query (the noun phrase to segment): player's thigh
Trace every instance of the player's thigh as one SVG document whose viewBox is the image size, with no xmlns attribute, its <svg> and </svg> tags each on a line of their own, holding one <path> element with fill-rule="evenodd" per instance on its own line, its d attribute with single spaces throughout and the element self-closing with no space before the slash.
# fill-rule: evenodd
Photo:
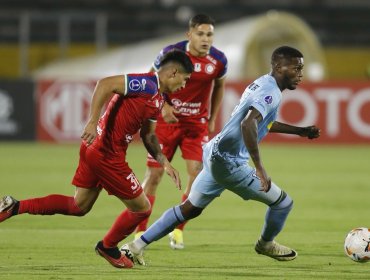
<svg viewBox="0 0 370 280">
<path fill-rule="evenodd" d="M 203 166 L 202 161 L 192 160 L 185 160 L 186 164 L 187 171 L 189 175 L 189 176 L 194 178 L 199 174 L 202 169 Z"/>
<path fill-rule="evenodd" d="M 181 127 L 181 136 L 180 148 L 182 153 L 182 157 L 186 160 L 192 160 L 196 161 L 201 162 L 202 160 L 203 151 L 202 146 L 207 143 L 209 139 L 208 136 L 208 126 L 204 124 L 199 125 L 185 126 Z"/>
<path fill-rule="evenodd" d="M 150 210 L 151 206 L 149 201 L 144 193 L 141 193 L 140 195 L 132 199 L 121 199 L 121 200 L 126 206 L 130 211 L 137 212 L 144 212 Z"/>
<path fill-rule="evenodd" d="M 245 200 L 249 200 L 250 199 L 262 202 L 268 205 L 275 203 L 279 199 L 282 194 L 281 189 L 273 183 L 269 191 L 265 192 L 261 191 L 261 180 L 256 176 L 255 169 L 247 164 L 239 164 L 231 159 L 227 160 L 215 155 L 210 161 L 210 169 L 216 181 L 227 189 L 233 192 Z"/>
<path fill-rule="evenodd" d="M 158 124 L 155 132 L 160 146 L 163 153 L 170 162 L 172 160 L 181 139 L 181 132 L 178 124 Z M 147 166 L 152 167 L 162 167 L 148 152 L 147 157 Z"/>
<path fill-rule="evenodd" d="M 219 197 L 224 190 L 224 187 L 219 184 L 215 181 L 213 177 L 207 169 L 203 169 L 195 179 L 192 185 L 192 187 L 188 198 L 192 205 L 200 208 L 204 208 L 210 203 L 217 197 Z"/>
<path fill-rule="evenodd" d="M 274 204 L 280 198 L 283 193 L 281 189 L 277 185 L 272 182 L 270 190 L 267 192 L 261 191 L 261 183 L 260 179 L 256 176 L 255 169 L 247 165 L 240 166 L 238 169 L 230 178 L 233 182 L 233 184 L 230 184 L 227 188 L 231 191 L 243 198 L 245 200 L 249 200 L 249 199 L 258 201 L 268 205 Z"/>
<path fill-rule="evenodd" d="M 72 183 L 74 186 L 88 189 L 91 188 L 95 188 L 98 186 L 99 180 L 95 172 L 91 166 L 91 163 L 97 160 L 99 160 L 95 154 L 86 146 L 83 143 L 80 148 L 79 158 L 79 162 L 73 178 Z"/>
<path fill-rule="evenodd" d="M 96 201 L 100 193 L 101 189 L 102 188 L 86 188 L 76 187 L 74 198 L 76 205 L 81 209 L 86 212 L 88 212 L 92 207 Z"/>
<path fill-rule="evenodd" d="M 94 162 L 93 167 L 94 170 L 99 179 L 99 183 L 110 195 L 114 195 L 121 199 L 133 199 L 140 195 L 143 191 L 140 183 L 136 176 L 132 170 L 122 157 L 112 158 L 102 157 L 98 162 Z"/>
</svg>

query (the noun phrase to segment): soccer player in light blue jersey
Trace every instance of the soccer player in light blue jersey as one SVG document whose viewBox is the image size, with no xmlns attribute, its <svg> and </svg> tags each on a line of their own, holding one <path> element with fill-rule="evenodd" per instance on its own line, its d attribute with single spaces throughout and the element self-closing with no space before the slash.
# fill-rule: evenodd
<svg viewBox="0 0 370 280">
<path fill-rule="evenodd" d="M 304 63 L 302 53 L 293 47 L 283 46 L 274 50 L 271 60 L 272 69 L 270 73 L 259 78 L 248 86 L 242 96 L 240 102 L 235 108 L 230 119 L 220 133 L 204 146 L 203 157 L 203 169 L 194 181 L 188 199 L 182 204 L 169 209 L 139 238 L 121 248 L 127 255 L 140 264 L 145 264 L 142 253 L 145 247 L 169 233 L 179 224 L 199 216 L 208 205 L 226 189 L 236 194 L 245 200 L 256 200 L 268 206 L 261 235 L 255 246 L 256 252 L 281 261 L 289 261 L 295 259 L 298 255 L 296 251 L 276 242 L 275 238 L 282 229 L 289 213 L 293 206 L 293 202 L 289 195 L 272 182 L 263 164 L 258 144 L 268 132 L 294 134 L 311 139 L 320 137 L 320 130 L 317 126 L 297 127 L 276 121 L 278 111 L 282 98 L 282 93 L 285 89 L 294 90 L 302 79 Z M 247 164 L 251 158 L 255 168 Z"/>
</svg>

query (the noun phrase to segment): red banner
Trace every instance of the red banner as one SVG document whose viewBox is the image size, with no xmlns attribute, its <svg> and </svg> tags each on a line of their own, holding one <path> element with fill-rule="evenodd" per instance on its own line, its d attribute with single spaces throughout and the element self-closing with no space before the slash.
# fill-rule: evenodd
<svg viewBox="0 0 370 280">
<path fill-rule="evenodd" d="M 287 90 L 283 92 L 283 100 L 279 116 L 279 121 L 299 126 L 306 126 L 314 124 L 321 128 L 322 136 L 314 143 L 337 143 L 341 144 L 364 143 L 370 144 L 370 82 L 325 82 L 323 83 L 308 83 L 300 85 L 296 90 L 292 91 Z M 79 141 L 80 135 L 87 120 L 93 90 L 95 85 L 95 81 L 76 82 L 72 81 L 39 81 L 37 89 L 37 140 L 62 142 L 71 141 Z M 244 82 L 226 83 L 226 90 L 219 118 L 219 128 L 227 121 L 234 107 L 239 101 L 240 97 L 248 83 Z M 266 140 L 275 142 L 302 143 L 307 141 L 298 137 L 271 133 Z"/>
<path fill-rule="evenodd" d="M 365 143 L 370 144 L 370 82 L 325 82 L 321 83 L 306 83 L 301 85 L 294 91 L 285 90 L 283 93 L 283 100 L 280 111 L 278 120 L 287 123 L 299 126 L 306 126 L 314 124 L 321 128 L 321 137 L 313 142 L 320 143 L 337 143 L 342 144 Z M 221 122 L 225 122 L 248 83 L 228 83 L 225 95 Z M 305 140 L 295 136 L 271 133 L 266 140 L 273 142 L 298 142 L 305 143 Z"/>
</svg>

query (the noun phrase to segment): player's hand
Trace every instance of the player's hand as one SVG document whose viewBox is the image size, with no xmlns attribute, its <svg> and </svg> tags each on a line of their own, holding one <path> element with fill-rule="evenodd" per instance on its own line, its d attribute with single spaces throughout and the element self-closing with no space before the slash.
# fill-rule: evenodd
<svg viewBox="0 0 370 280">
<path fill-rule="evenodd" d="M 166 172 L 172 179 L 175 183 L 177 188 L 180 190 L 181 190 L 181 182 L 179 172 L 175 169 L 169 164 L 165 166 L 164 169 Z"/>
<path fill-rule="evenodd" d="M 256 169 L 256 175 L 260 180 L 261 184 L 261 188 L 260 191 L 268 192 L 270 190 L 271 186 L 271 179 L 267 174 L 264 168 L 259 168 L 261 169 Z"/>
<path fill-rule="evenodd" d="M 177 117 L 173 114 L 178 113 L 180 112 L 177 110 L 172 106 L 166 103 L 165 103 L 162 109 L 162 116 L 163 118 L 166 123 L 175 123 L 179 121 Z"/>
<path fill-rule="evenodd" d="M 81 137 L 85 142 L 86 140 L 87 145 L 88 145 L 92 144 L 96 137 L 97 133 L 97 124 L 90 122 L 89 121 L 86 125 L 82 134 Z"/>
<path fill-rule="evenodd" d="M 313 126 L 304 127 L 302 131 L 299 135 L 302 137 L 306 137 L 310 139 L 314 139 L 319 137 L 321 132 L 320 128 L 317 127 L 313 125 Z"/>
</svg>

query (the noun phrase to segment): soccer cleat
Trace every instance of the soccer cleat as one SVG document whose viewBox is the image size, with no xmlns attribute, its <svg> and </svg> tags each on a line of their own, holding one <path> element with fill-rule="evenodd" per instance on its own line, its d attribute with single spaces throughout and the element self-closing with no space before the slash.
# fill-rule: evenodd
<svg viewBox="0 0 370 280">
<path fill-rule="evenodd" d="M 96 253 L 104 258 L 113 266 L 117 268 L 132 268 L 134 264 L 133 263 L 125 254 L 121 254 L 120 250 L 116 247 L 112 248 L 105 248 L 102 241 L 99 241 L 96 246 L 95 249 Z"/>
<path fill-rule="evenodd" d="M 138 231 L 140 232 L 136 232 L 134 236 L 134 240 L 135 240 L 141 237 L 141 235 L 145 232 L 143 231 Z"/>
<path fill-rule="evenodd" d="M 258 240 L 255 246 L 255 250 L 258 254 L 262 254 L 280 261 L 290 261 L 295 259 L 298 255 L 298 253 L 294 250 L 285 246 L 281 245 L 278 243 L 274 241 L 266 242 L 259 240 Z"/>
<path fill-rule="evenodd" d="M 14 207 L 19 203 L 17 200 L 10 196 L 4 196 L 0 201 L 0 222 L 2 222 L 11 217 L 13 214 Z"/>
<path fill-rule="evenodd" d="M 182 230 L 178 229 L 173 229 L 175 230 L 170 233 L 169 232 L 170 243 L 170 247 L 173 249 L 184 249 L 183 234 Z"/>
<path fill-rule="evenodd" d="M 127 244 L 124 244 L 120 249 L 121 252 L 126 256 L 134 263 L 144 266 L 146 265 L 146 263 L 143 256 L 143 250 L 136 250 L 131 242 Z"/>
</svg>

